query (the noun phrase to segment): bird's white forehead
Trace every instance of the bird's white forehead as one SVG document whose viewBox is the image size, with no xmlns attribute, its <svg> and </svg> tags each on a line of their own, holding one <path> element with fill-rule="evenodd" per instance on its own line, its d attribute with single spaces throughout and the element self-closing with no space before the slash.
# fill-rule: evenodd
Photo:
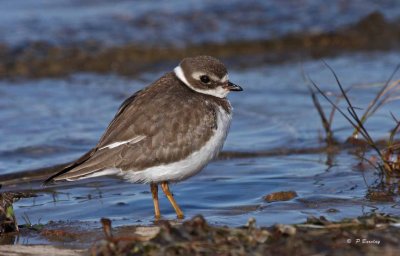
<svg viewBox="0 0 400 256">
<path fill-rule="evenodd" d="M 227 74 L 219 81 L 223 83 L 224 83 L 228 81 L 229 79 L 228 74 Z"/>
</svg>

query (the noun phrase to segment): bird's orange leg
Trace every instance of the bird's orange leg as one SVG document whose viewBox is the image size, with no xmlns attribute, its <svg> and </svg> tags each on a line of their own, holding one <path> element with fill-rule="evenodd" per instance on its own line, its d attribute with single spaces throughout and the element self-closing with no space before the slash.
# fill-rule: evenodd
<svg viewBox="0 0 400 256">
<path fill-rule="evenodd" d="M 156 220 L 157 219 L 159 219 L 161 215 L 160 213 L 158 197 L 158 185 L 155 183 L 150 183 L 151 191 L 153 199 L 155 215 Z"/>
<path fill-rule="evenodd" d="M 176 202 L 172 194 L 169 189 L 168 182 L 162 182 L 161 185 L 163 191 L 172 205 L 175 211 L 176 211 L 177 217 L 178 219 L 182 219 L 184 218 L 184 214 L 183 213 Z"/>
</svg>

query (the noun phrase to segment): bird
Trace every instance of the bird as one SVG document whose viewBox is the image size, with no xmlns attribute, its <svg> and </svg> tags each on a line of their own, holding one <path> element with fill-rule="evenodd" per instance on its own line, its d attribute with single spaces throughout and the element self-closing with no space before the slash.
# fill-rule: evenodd
<svg viewBox="0 0 400 256">
<path fill-rule="evenodd" d="M 175 211 L 178 219 L 184 219 L 183 212 L 175 200 L 169 188 L 169 184 L 182 181 L 198 173 L 221 151 L 231 123 L 233 109 L 227 97 L 228 93 L 232 91 L 243 91 L 242 87 L 229 81 L 227 69 L 221 61 L 211 56 L 196 56 L 184 58 L 174 70 L 165 74 L 146 88 L 138 91 L 124 101 L 94 148 L 44 181 L 44 185 L 61 181 L 73 181 L 87 178 L 110 175 L 117 175 L 132 183 L 146 183 L 150 185 L 154 208 L 154 215 L 157 220 L 161 217 L 158 195 L 159 184 Z"/>
</svg>

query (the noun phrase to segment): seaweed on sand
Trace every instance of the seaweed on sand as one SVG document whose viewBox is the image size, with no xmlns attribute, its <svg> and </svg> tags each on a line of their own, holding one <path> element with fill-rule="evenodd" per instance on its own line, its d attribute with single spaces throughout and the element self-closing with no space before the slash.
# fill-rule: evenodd
<svg viewBox="0 0 400 256">
<path fill-rule="evenodd" d="M 238 228 L 219 227 L 208 224 L 203 217 L 198 216 L 179 225 L 172 225 L 167 221 L 163 221 L 157 234 L 146 240 L 133 236 L 127 237 L 109 236 L 106 231 L 106 239 L 95 244 L 90 250 L 90 254 L 98 256 L 105 255 L 241 255 L 375 255 L 379 252 L 385 255 L 398 255 L 400 251 L 398 246 L 400 230 L 398 227 L 400 220 L 388 215 L 375 214 L 367 216 L 336 222 L 332 222 L 323 217 L 310 217 L 306 223 L 295 225 L 287 225 L 279 224 L 266 228 L 257 228 L 254 219 L 250 219 L 246 226 Z"/>
<path fill-rule="evenodd" d="M 17 232 L 20 230 L 19 229 L 16 218 L 14 213 L 13 204 L 15 202 L 21 198 L 28 197 L 32 197 L 36 196 L 35 194 L 28 192 L 4 192 L 0 193 L 0 236 L 3 234 L 8 233 Z"/>
<path fill-rule="evenodd" d="M 15 215 L 14 214 L 13 206 L 14 198 L 15 195 L 12 193 L 0 193 L 0 234 L 14 232 L 18 231 L 18 227 Z"/>
</svg>

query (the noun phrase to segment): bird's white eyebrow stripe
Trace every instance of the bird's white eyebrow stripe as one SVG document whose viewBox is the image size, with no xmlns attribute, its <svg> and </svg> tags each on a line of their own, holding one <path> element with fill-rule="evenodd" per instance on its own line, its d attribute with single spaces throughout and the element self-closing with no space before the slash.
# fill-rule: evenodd
<svg viewBox="0 0 400 256">
<path fill-rule="evenodd" d="M 193 72 L 192 77 L 197 80 L 200 80 L 200 77 L 204 75 L 206 75 L 206 73 L 200 72 Z M 220 80 L 216 75 L 212 74 L 208 74 L 209 77 L 214 81 L 220 81 Z"/>
<path fill-rule="evenodd" d="M 223 83 L 227 81 L 228 81 L 229 78 L 227 73 L 220 81 Z"/>
<path fill-rule="evenodd" d="M 147 137 L 144 135 L 140 135 L 131 139 L 124 141 L 115 142 L 100 148 L 99 150 L 101 150 L 107 148 L 111 149 L 117 147 L 121 145 L 131 143 L 129 144 L 134 144 L 139 142 L 145 138 Z"/>
</svg>

